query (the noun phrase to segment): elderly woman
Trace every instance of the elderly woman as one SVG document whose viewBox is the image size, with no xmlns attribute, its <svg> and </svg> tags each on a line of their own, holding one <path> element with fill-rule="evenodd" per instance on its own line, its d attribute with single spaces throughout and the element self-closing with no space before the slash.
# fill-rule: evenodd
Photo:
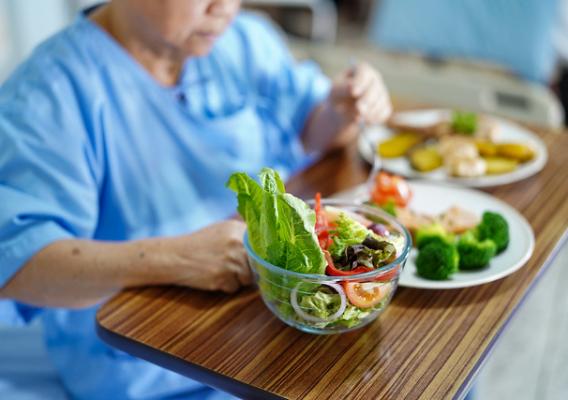
<svg viewBox="0 0 568 400">
<path fill-rule="evenodd" d="M 390 114 L 390 101 L 378 74 L 366 64 L 349 69 L 332 84 L 311 64 L 296 65 L 276 33 L 259 18 L 237 13 L 240 5 L 236 0 L 117 0 L 86 11 L 69 27 L 42 44 L 0 89 L 0 295 L 22 321 L 42 317 L 48 351 L 68 392 L 75 398 L 96 399 L 218 398 L 224 394 L 110 348 L 98 340 L 93 329 L 97 304 L 122 288 L 150 285 L 181 285 L 197 289 L 233 292 L 252 282 L 241 240 L 244 223 L 227 219 L 235 210 L 234 198 L 223 185 L 234 169 L 256 174 L 264 165 L 274 167 L 286 175 L 303 167 L 321 151 L 352 139 L 359 122 L 378 123 Z"/>
</svg>

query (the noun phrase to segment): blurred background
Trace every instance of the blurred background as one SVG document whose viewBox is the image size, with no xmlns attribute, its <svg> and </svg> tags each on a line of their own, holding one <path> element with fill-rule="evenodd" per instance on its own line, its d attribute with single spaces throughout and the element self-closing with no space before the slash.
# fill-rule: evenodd
<svg viewBox="0 0 568 400">
<path fill-rule="evenodd" d="M 380 70 L 396 104 L 446 106 L 500 115 L 534 126 L 563 131 L 568 93 L 567 65 L 568 55 L 568 0 L 247 0 L 243 7 L 266 14 L 280 28 L 296 57 L 315 59 L 329 76 L 333 76 L 356 61 L 368 61 Z M 567 281 L 568 250 L 565 246 L 557 261 L 531 294 L 497 343 L 494 353 L 482 370 L 475 388 L 477 399 L 568 399 L 568 315 L 568 299 L 561 283 Z M 80 9 L 101 2 L 88 0 L 0 0 L 0 85 L 37 44 L 73 20 Z M 9 399 L 59 399 L 65 397 L 48 362 L 42 359 L 41 327 L 36 325 L 29 328 L 0 327 L 0 393 L 11 393 Z"/>
<path fill-rule="evenodd" d="M 295 55 L 299 58 L 314 58 L 331 77 L 355 60 L 368 60 L 381 71 L 396 101 L 455 107 L 497 114 L 539 126 L 556 129 L 564 125 L 563 92 L 568 93 L 568 86 L 564 82 L 564 60 L 568 58 L 568 1 L 561 0 L 325 0 L 244 0 L 244 7 L 264 13 L 282 28 Z M 0 0 L 0 83 L 37 44 L 72 20 L 80 9 L 99 2 L 91 0 L 50 0 L 34 1 Z"/>
</svg>

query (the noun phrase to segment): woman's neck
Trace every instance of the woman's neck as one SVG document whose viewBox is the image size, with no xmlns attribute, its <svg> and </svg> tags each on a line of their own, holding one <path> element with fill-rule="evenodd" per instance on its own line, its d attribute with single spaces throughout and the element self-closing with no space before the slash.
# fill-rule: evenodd
<svg viewBox="0 0 568 400">
<path fill-rule="evenodd" d="M 131 56 L 135 59 L 161 84 L 165 86 L 174 86 L 179 80 L 184 60 L 174 49 L 168 47 L 157 38 L 153 37 L 142 29 L 133 21 L 129 20 L 127 15 L 121 15 L 119 11 L 112 8 L 111 3 L 100 7 L 91 14 L 89 18 L 102 28 L 120 44 L 124 47 Z"/>
</svg>

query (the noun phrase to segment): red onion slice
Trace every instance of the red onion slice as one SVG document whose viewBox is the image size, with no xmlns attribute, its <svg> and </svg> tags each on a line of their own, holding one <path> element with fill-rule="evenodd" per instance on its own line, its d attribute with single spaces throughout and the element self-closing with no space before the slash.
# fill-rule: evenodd
<svg viewBox="0 0 568 400">
<path fill-rule="evenodd" d="M 340 300 L 341 302 L 338 310 L 327 318 L 320 318 L 309 314 L 302 310 L 298 303 L 297 295 L 298 293 L 298 289 L 302 282 L 299 282 L 293 289 L 290 296 L 291 304 L 297 315 L 307 321 L 318 323 L 329 323 L 334 321 L 338 319 L 344 312 L 346 308 L 347 304 L 346 297 L 345 293 L 343 289 L 340 284 L 323 282 L 320 284 L 333 288 L 340 296 Z"/>
</svg>

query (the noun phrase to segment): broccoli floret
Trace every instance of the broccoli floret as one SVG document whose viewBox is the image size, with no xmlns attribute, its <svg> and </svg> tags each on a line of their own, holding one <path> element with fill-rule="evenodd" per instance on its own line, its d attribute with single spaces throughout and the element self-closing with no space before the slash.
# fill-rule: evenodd
<svg viewBox="0 0 568 400">
<path fill-rule="evenodd" d="M 443 280 L 447 279 L 458 270 L 459 256 L 455 246 L 441 241 L 433 241 L 423 247 L 420 251 L 416 260 L 416 265 L 418 274 L 428 279 L 439 280 Z"/>
<path fill-rule="evenodd" d="M 423 226 L 418 229 L 415 234 L 415 240 L 417 249 L 421 249 L 428 244 L 435 241 L 442 242 L 448 244 L 452 244 L 454 240 L 453 235 L 447 233 L 441 224 L 437 223 L 434 223 L 429 225 Z"/>
<path fill-rule="evenodd" d="M 481 223 L 477 227 L 477 235 L 479 240 L 482 241 L 489 239 L 495 243 L 498 254 L 507 248 L 509 241 L 509 229 L 508 224 L 504 217 L 497 213 L 486 211 L 483 214 Z"/>
<path fill-rule="evenodd" d="M 468 112 L 454 111 L 452 121 L 452 127 L 455 133 L 467 135 L 473 135 L 477 129 L 478 119 L 476 114 Z"/>
<path fill-rule="evenodd" d="M 465 270 L 478 269 L 487 265 L 491 259 L 496 253 L 496 245 L 492 240 L 488 239 L 481 241 L 479 241 L 473 231 L 469 231 L 460 237 L 457 245 L 457 249 L 459 254 L 459 268 Z"/>
</svg>

